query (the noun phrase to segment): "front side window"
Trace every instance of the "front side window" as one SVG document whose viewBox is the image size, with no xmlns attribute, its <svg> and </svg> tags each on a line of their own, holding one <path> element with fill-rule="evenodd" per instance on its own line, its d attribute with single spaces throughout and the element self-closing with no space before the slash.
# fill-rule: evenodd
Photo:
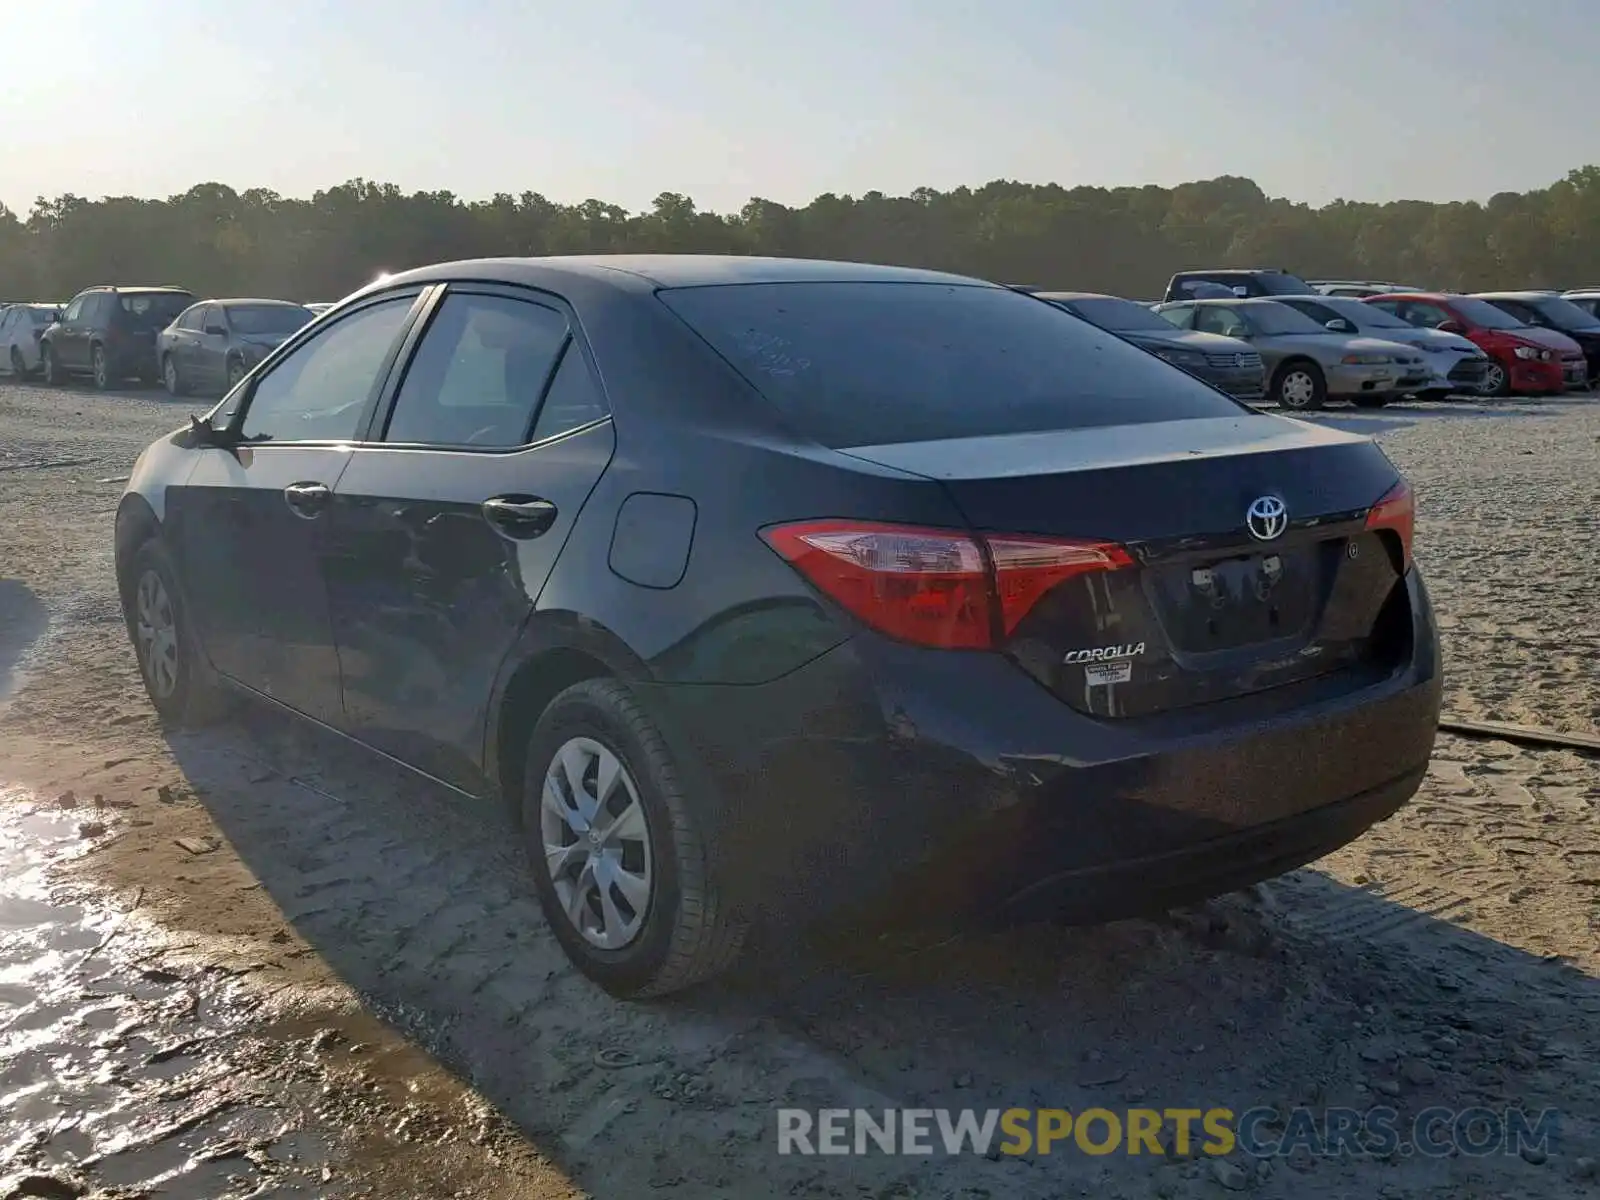
<svg viewBox="0 0 1600 1200">
<path fill-rule="evenodd" d="M 491 295 L 449 294 L 439 307 L 405 376 L 384 436 L 385 442 L 506 449 L 526 444 L 539 403 L 568 333 L 567 319 L 557 310 L 531 302 Z"/>
<path fill-rule="evenodd" d="M 410 295 L 393 297 L 350 314 L 295 349 L 258 380 L 252 388 L 241 431 L 245 441 L 340 441 L 356 437 L 379 374 L 415 300 Z"/>
<path fill-rule="evenodd" d="M 1193 327 L 1194 307 L 1187 305 L 1179 305 L 1171 307 L 1165 307 L 1157 311 L 1157 315 L 1170 325 L 1180 329 L 1189 329 Z"/>
<path fill-rule="evenodd" d="M 1213 305 L 1198 309 L 1195 325 L 1197 331 L 1236 338 L 1244 338 L 1250 336 L 1250 328 L 1236 310 L 1223 305 Z"/>
<path fill-rule="evenodd" d="M 1402 316 L 1412 325 L 1425 328 L 1435 328 L 1451 319 L 1450 314 L 1441 307 L 1430 303 L 1413 301 L 1407 302 Z"/>
<path fill-rule="evenodd" d="M 1326 326 L 1327 322 L 1339 319 L 1345 319 L 1344 314 L 1321 304 L 1296 297 L 1281 300 L 1280 302 L 1314 321 Z"/>
<path fill-rule="evenodd" d="M 737 284 L 662 289 L 656 296 L 805 434 L 830 447 L 862 446 L 1239 415 L 1243 407 L 1140 348 L 1046 303 L 1009 289 L 963 284 L 870 281 Z"/>
</svg>

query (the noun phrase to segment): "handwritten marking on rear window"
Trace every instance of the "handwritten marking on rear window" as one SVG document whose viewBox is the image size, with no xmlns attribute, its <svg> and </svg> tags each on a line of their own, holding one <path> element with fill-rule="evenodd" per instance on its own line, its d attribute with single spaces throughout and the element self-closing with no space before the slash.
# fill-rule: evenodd
<svg viewBox="0 0 1600 1200">
<path fill-rule="evenodd" d="M 789 340 L 776 335 L 749 328 L 735 337 L 742 354 L 747 355 L 754 367 L 769 375 L 775 376 L 794 377 L 811 367 L 811 361 L 808 357 L 792 355 L 789 351 L 793 344 Z"/>
</svg>

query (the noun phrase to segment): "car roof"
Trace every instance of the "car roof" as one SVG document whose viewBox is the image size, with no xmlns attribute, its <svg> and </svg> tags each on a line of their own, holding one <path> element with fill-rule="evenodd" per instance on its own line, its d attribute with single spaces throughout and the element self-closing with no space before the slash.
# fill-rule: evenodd
<svg viewBox="0 0 1600 1200">
<path fill-rule="evenodd" d="M 267 298 L 234 297 L 214 299 L 203 301 L 196 303 L 215 304 L 224 306 L 235 305 L 272 306 L 299 308 L 306 307 L 296 302 Z"/>
<path fill-rule="evenodd" d="M 974 278 L 923 269 L 810 259 L 688 254 L 555 256 L 535 258 L 488 258 L 441 263 L 394 274 L 368 287 L 384 287 L 464 277 L 532 286 L 551 286 L 565 280 L 607 284 L 640 290 L 735 284 L 809 282 L 892 282 L 957 284 L 997 288 L 1001 286 Z"/>
<path fill-rule="evenodd" d="M 1544 298 L 1560 298 L 1560 293 L 1548 290 L 1538 289 L 1531 290 L 1486 292 L 1472 293 L 1473 297 L 1487 300 L 1500 299 L 1528 301 Z"/>
<path fill-rule="evenodd" d="M 1285 299 L 1319 299 L 1319 297 L 1308 296 L 1304 297 L 1267 297 L 1201 298 L 1180 300 L 1165 303 L 1160 307 L 1166 307 L 1184 304 L 1211 306 L 1220 305 L 1234 305 L 1257 306 L 1280 303 Z"/>
<path fill-rule="evenodd" d="M 83 289 L 84 293 L 103 291 L 131 294 L 169 293 L 173 294 L 192 295 L 187 289 L 170 285 L 136 286 L 104 285 L 96 285 Z"/>
<path fill-rule="evenodd" d="M 1075 291 L 1036 291 L 1031 294 L 1043 299 L 1064 301 L 1088 299 L 1124 299 L 1110 294 Z M 1136 303 L 1132 301 L 1125 301 L 1129 303 Z"/>
</svg>

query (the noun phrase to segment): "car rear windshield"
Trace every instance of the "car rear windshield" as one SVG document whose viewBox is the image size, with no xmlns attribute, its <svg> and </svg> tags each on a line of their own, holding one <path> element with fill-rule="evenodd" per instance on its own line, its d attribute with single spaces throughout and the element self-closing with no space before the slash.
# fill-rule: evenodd
<svg viewBox="0 0 1600 1200">
<path fill-rule="evenodd" d="M 1316 290 L 1303 280 L 1290 274 L 1278 272 L 1261 272 L 1254 276 L 1264 292 L 1271 295 L 1300 295 L 1313 294 Z"/>
<path fill-rule="evenodd" d="M 244 335 L 273 335 L 293 333 L 312 319 L 313 315 L 307 308 L 287 304 L 277 305 L 227 305 L 228 319 L 235 332 Z"/>
<path fill-rule="evenodd" d="M 835 448 L 1238 415 L 1251 411 L 1154 356 L 1060 310 L 1012 290 L 975 285 L 887 282 L 721 284 L 659 291 L 660 299 L 808 436 Z"/>
<path fill-rule="evenodd" d="M 33 323 L 46 325 L 56 322 L 59 318 L 59 310 L 52 308 L 32 307 L 27 310 Z"/>
<path fill-rule="evenodd" d="M 1486 301 L 1469 297 L 1454 297 L 1449 302 L 1457 313 L 1473 325 L 1483 328 L 1505 330 L 1525 328 L 1527 323 Z"/>
<path fill-rule="evenodd" d="M 1115 332 L 1156 331 L 1171 333 L 1171 326 L 1167 321 L 1148 308 L 1118 297 L 1095 297 L 1060 302 L 1060 306 L 1101 328 Z"/>
<path fill-rule="evenodd" d="M 194 301 L 194 297 L 184 293 L 151 293 L 126 292 L 118 294 L 122 311 L 132 323 L 140 326 L 165 327 Z"/>
</svg>

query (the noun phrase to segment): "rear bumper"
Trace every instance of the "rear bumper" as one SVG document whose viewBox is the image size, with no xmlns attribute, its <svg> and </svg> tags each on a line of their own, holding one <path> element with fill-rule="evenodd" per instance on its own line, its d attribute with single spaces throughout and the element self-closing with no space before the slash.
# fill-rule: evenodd
<svg viewBox="0 0 1600 1200">
<path fill-rule="evenodd" d="M 755 686 L 654 685 L 643 689 L 683 758 L 705 774 L 702 819 L 714 832 L 713 868 L 741 908 L 782 918 L 815 916 L 852 904 L 883 901 L 918 912 L 1048 905 L 1103 919 L 1233 887 L 1289 869 L 1341 845 L 1402 804 L 1415 790 L 1431 754 L 1441 699 L 1437 639 L 1425 589 L 1415 571 L 1407 580 L 1414 634 L 1411 654 L 1401 667 L 1382 677 L 1329 676 L 1241 698 L 1143 718 L 1097 719 L 1072 710 L 1000 656 L 918 650 L 862 634 L 776 682 Z"/>
</svg>

